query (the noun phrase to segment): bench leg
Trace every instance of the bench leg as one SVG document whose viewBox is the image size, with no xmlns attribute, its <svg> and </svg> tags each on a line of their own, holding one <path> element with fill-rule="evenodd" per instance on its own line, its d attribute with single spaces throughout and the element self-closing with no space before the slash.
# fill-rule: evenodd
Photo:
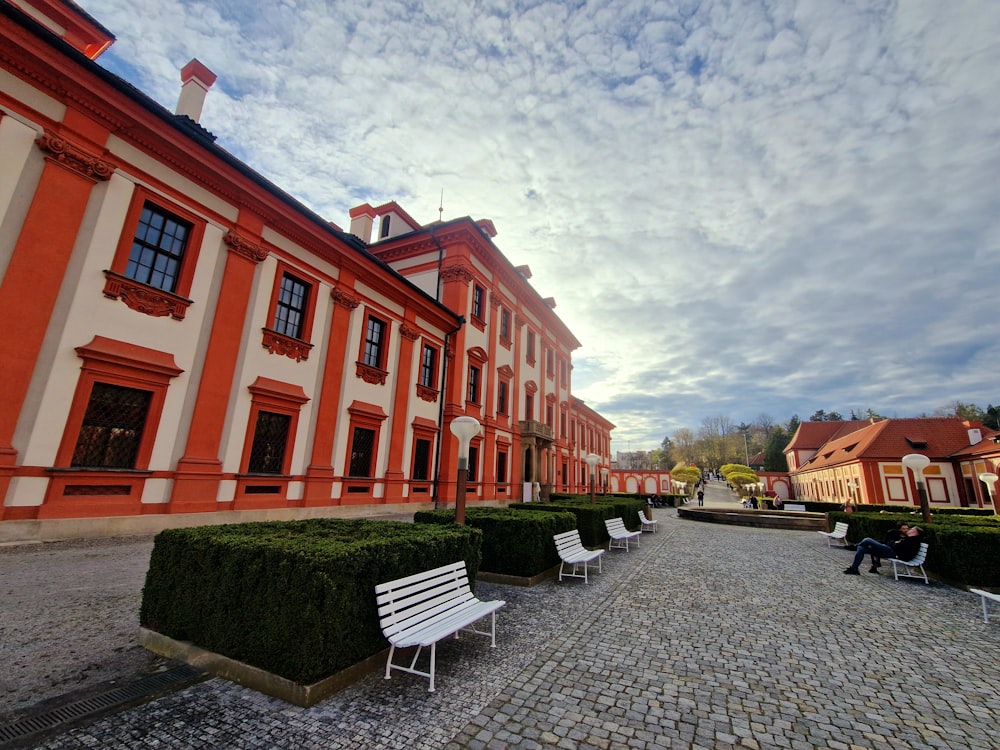
<svg viewBox="0 0 1000 750">
<path fill-rule="evenodd" d="M 434 692 L 435 690 L 434 686 L 436 653 L 436 642 L 431 644 L 430 657 L 430 665 L 429 678 L 430 682 L 429 687 L 429 692 Z"/>
<path fill-rule="evenodd" d="M 385 679 L 390 679 L 390 674 L 395 647 L 394 644 L 391 644 L 389 654 L 387 659 L 385 675 Z"/>
</svg>

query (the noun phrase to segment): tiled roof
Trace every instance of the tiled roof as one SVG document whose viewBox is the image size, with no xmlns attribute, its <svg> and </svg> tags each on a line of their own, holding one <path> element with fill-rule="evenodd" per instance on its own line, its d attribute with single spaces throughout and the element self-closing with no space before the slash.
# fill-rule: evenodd
<svg viewBox="0 0 1000 750">
<path fill-rule="evenodd" d="M 983 456 L 995 456 L 1000 457 L 1000 432 L 987 428 L 982 428 L 983 438 L 984 439 L 975 444 L 959 450 L 950 455 L 954 458 L 967 458 Z"/>
<path fill-rule="evenodd" d="M 871 425 L 870 420 L 849 420 L 847 421 L 812 421 L 800 423 L 793 438 L 783 451 L 786 453 L 797 450 L 816 450 L 831 440 Z"/>
<path fill-rule="evenodd" d="M 911 419 L 888 419 L 876 422 L 843 436 L 831 440 L 819 447 L 816 454 L 799 469 L 805 471 L 855 462 L 862 459 L 875 460 L 883 459 L 896 460 L 909 453 L 922 453 L 934 459 L 944 459 L 968 446 L 970 423 L 957 418 L 915 418 Z"/>
</svg>

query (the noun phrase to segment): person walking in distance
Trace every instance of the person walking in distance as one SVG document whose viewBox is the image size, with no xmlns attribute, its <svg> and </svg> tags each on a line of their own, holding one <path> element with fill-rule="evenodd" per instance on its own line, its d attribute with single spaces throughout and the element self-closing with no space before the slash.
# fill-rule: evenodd
<svg viewBox="0 0 1000 750">
<path fill-rule="evenodd" d="M 699 507 L 704 505 L 704 496 L 705 494 L 704 489 L 699 489 L 697 493 L 698 503 Z"/>
</svg>

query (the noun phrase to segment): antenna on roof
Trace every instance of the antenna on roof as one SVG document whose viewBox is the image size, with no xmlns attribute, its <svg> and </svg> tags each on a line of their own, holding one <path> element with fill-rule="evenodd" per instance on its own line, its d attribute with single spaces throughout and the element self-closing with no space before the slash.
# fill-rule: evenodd
<svg viewBox="0 0 1000 750">
<path fill-rule="evenodd" d="M 443 187 L 441 190 L 439 206 L 439 221 L 443 221 Z"/>
</svg>

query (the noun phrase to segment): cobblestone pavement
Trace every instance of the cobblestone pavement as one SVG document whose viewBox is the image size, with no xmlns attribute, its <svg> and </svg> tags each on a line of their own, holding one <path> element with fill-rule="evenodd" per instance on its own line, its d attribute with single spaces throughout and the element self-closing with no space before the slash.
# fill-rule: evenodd
<svg viewBox="0 0 1000 750">
<path fill-rule="evenodd" d="M 301 709 L 215 678 L 48 738 L 39 748 L 448 748 L 792 748 L 1000 748 L 1000 626 L 982 623 L 978 597 L 942 584 L 892 580 L 891 575 L 843 576 L 851 553 L 828 545 L 817 533 L 724 526 L 677 519 L 674 510 L 661 509 L 658 534 L 643 534 L 641 549 L 605 554 L 604 572 L 583 581 L 547 582 L 529 589 L 478 583 L 479 596 L 504 598 L 509 603 L 498 615 L 497 649 L 472 636 L 439 644 L 437 692 L 428 694 L 425 679 L 397 674 L 388 682 L 377 672 L 310 709 Z"/>
<path fill-rule="evenodd" d="M 139 646 L 137 624 L 142 589 L 154 536 L 141 536 L 0 546 L 0 726 L 5 718 L 14 718 L 36 702 L 100 685 L 108 680 L 127 679 L 153 669 L 164 662 Z"/>
</svg>

